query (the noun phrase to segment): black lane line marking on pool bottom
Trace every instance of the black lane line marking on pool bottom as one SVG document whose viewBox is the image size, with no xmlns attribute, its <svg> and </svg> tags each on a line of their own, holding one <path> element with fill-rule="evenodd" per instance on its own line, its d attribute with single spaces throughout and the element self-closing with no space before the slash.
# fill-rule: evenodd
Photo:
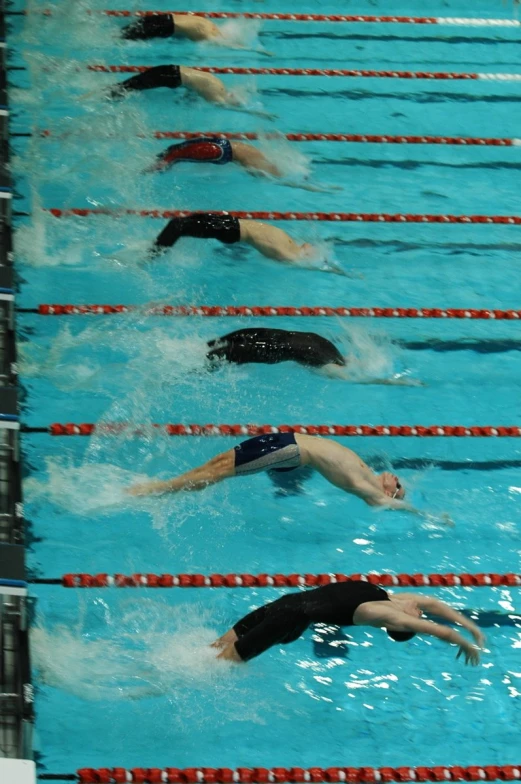
<svg viewBox="0 0 521 784">
<path fill-rule="evenodd" d="M 473 340 L 472 338 L 456 340 L 438 340 L 434 338 L 421 341 L 394 340 L 393 343 L 403 349 L 414 351 L 421 351 L 428 350 L 440 353 L 460 351 L 470 351 L 481 354 L 503 353 L 511 351 L 521 351 L 521 340 L 509 339 L 493 339 Z"/>
<path fill-rule="evenodd" d="M 516 469 L 521 468 L 521 460 L 505 460 L 473 461 L 469 460 L 457 461 L 439 460 L 427 458 L 397 458 L 399 459 L 389 461 L 393 469 L 404 469 L 420 471 L 430 467 L 448 471 L 463 471 L 468 470 L 485 471 L 504 470 L 513 468 Z M 366 458 L 366 461 L 372 468 L 377 468 L 380 470 L 387 470 L 388 461 L 383 461 L 381 457 Z"/>
</svg>

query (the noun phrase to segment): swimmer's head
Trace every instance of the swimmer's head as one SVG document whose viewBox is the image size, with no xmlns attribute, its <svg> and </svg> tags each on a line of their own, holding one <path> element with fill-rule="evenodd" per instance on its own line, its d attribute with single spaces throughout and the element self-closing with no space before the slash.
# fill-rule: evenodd
<svg viewBox="0 0 521 784">
<path fill-rule="evenodd" d="M 416 633 L 412 632 L 400 631 L 395 631 L 387 630 L 387 633 L 390 638 L 397 642 L 404 642 L 408 641 L 414 637 Z"/>
<path fill-rule="evenodd" d="M 397 596 L 389 596 L 390 600 L 398 605 L 400 611 L 414 618 L 422 618 L 422 611 L 418 603 L 414 598 L 410 598 L 402 594 Z M 389 637 L 398 642 L 404 642 L 409 640 L 415 636 L 414 632 L 403 630 L 394 630 L 387 628 L 387 632 Z"/>
<path fill-rule="evenodd" d="M 397 476 L 388 472 L 384 472 L 379 476 L 384 494 L 393 499 L 397 499 L 402 500 L 405 496 L 405 490 L 403 486 L 400 482 Z"/>
</svg>

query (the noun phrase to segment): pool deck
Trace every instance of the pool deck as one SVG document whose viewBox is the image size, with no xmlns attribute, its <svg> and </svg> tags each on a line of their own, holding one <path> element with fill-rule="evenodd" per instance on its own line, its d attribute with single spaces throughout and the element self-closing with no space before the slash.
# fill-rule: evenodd
<svg viewBox="0 0 521 784">
<path fill-rule="evenodd" d="M 35 767 L 32 757 L 33 691 L 30 679 L 30 666 L 27 624 L 27 588 L 25 570 L 25 537 L 21 493 L 18 397 L 14 324 L 15 287 L 13 266 L 11 209 L 13 192 L 9 171 L 9 114 L 7 88 L 6 28 L 4 10 L 4 0 L 0 0 L 0 781 L 31 784 L 36 780 Z"/>
</svg>

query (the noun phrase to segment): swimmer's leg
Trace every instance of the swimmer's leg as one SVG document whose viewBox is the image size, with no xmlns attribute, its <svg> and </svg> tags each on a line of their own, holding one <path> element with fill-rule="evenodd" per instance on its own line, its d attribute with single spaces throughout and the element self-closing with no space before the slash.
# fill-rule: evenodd
<svg viewBox="0 0 521 784">
<path fill-rule="evenodd" d="M 122 30 L 122 38 L 128 40 L 144 40 L 157 37 L 161 38 L 165 38 L 173 36 L 175 32 L 174 18 L 173 14 L 165 13 L 165 14 L 145 16 L 126 26 Z"/>
<path fill-rule="evenodd" d="M 178 492 L 182 490 L 191 491 L 197 491 L 235 475 L 235 450 L 233 449 L 219 454 L 203 465 L 170 480 L 149 482 L 131 487 L 128 491 L 131 495 L 146 495 Z"/>
</svg>

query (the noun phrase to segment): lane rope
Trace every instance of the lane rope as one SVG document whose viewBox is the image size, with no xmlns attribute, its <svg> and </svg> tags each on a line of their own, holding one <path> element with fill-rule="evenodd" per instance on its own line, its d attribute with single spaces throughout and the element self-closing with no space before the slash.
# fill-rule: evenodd
<svg viewBox="0 0 521 784">
<path fill-rule="evenodd" d="M 200 588 L 205 587 L 224 588 L 277 587 L 311 587 L 355 580 L 360 580 L 376 585 L 391 587 L 395 586 L 412 587 L 430 586 L 435 587 L 493 587 L 502 586 L 517 587 L 521 586 L 521 574 L 477 573 L 387 574 L 354 574 L 348 575 L 340 573 L 300 574 L 259 574 L 239 573 L 205 575 L 201 574 L 161 574 L 137 573 L 130 575 L 101 573 L 97 574 L 81 573 L 68 573 L 59 578 L 37 578 L 29 581 L 34 584 L 53 584 L 68 588 L 128 588 L 144 587 L 155 588 Z"/>
<path fill-rule="evenodd" d="M 488 224 L 521 225 L 521 215 L 463 215 L 441 214 L 377 213 L 342 212 L 327 213 L 323 212 L 238 211 L 208 210 L 209 213 L 220 215 L 229 215 L 242 219 L 309 221 L 344 222 L 418 223 L 469 224 Z M 69 209 L 53 208 L 46 208 L 45 211 L 58 218 L 71 216 L 84 217 L 95 215 L 119 216 L 124 215 L 169 219 L 175 217 L 185 217 L 198 212 L 193 210 L 166 210 L 154 209 L 144 210 L 128 209 L 114 210 L 103 208 L 73 208 Z"/>
<path fill-rule="evenodd" d="M 19 309 L 18 312 L 30 312 L 45 316 L 90 315 L 116 315 L 135 313 L 147 316 L 196 317 L 343 317 L 356 318 L 432 318 L 449 319 L 520 320 L 521 310 L 475 309 L 470 308 L 462 309 L 374 307 L 367 308 L 331 307 L 256 306 L 221 306 L 155 305 L 147 307 L 119 304 L 40 304 L 36 309 Z"/>
<path fill-rule="evenodd" d="M 338 767 L 285 768 L 281 767 L 265 768 L 256 767 L 252 768 L 242 767 L 236 769 L 224 768 L 198 767 L 180 769 L 172 767 L 160 768 L 84 768 L 77 770 L 75 774 L 38 774 L 38 780 L 70 780 L 85 784 L 250 784 L 271 784 L 275 782 L 290 782 L 294 784 L 309 782 L 347 782 L 351 784 L 376 784 L 380 782 L 407 782 L 411 781 L 428 782 L 469 781 L 514 781 L 521 777 L 521 765 L 479 766 L 414 766 L 372 768 Z"/>
<path fill-rule="evenodd" d="M 103 10 L 104 14 L 111 17 L 153 16 L 170 14 L 185 15 L 219 19 L 238 18 L 284 21 L 304 21 L 366 23 L 386 23 L 469 26 L 490 27 L 519 27 L 521 24 L 520 20 L 495 18 L 496 19 L 480 18 L 408 16 L 341 15 L 278 13 L 248 12 L 221 12 L 199 11 L 162 11 L 140 10 L 136 11 L 124 10 Z"/>
<path fill-rule="evenodd" d="M 364 134 L 336 133 L 285 133 L 284 137 L 291 142 L 322 141 L 360 143 L 415 144 L 427 144 L 473 146 L 521 146 L 521 138 L 444 136 L 422 135 Z M 280 134 L 274 134 L 266 133 L 259 138 L 259 134 L 253 132 L 179 131 L 156 131 L 151 132 L 151 137 L 157 139 L 179 139 L 184 140 L 210 136 L 214 136 L 231 140 L 250 140 L 280 138 Z M 45 129 L 38 133 L 44 137 L 49 138 L 54 136 L 52 131 Z M 53 138 L 63 138 L 60 134 Z"/>
<path fill-rule="evenodd" d="M 90 436 L 94 433 L 106 435 L 114 435 L 131 430 L 134 435 L 151 435 L 158 432 L 171 436 L 253 436 L 277 433 L 291 433 L 327 436 L 362 437 L 521 437 L 521 427 L 500 425 L 496 426 L 430 425 L 335 425 L 319 424 L 315 425 L 285 424 L 276 426 L 268 424 L 210 424 L 154 423 L 142 425 L 121 421 L 110 423 L 53 423 L 45 428 L 25 426 L 23 432 L 47 432 L 53 436 Z"/>
<path fill-rule="evenodd" d="M 488 73 L 466 72 L 444 72 L 354 69 L 282 68 L 223 66 L 193 66 L 195 70 L 216 74 L 269 75 L 300 76 L 354 77 L 373 78 L 388 78 L 432 80 L 474 80 L 497 81 L 521 81 L 521 73 Z M 115 73 L 140 73 L 148 70 L 153 66 L 92 64 L 87 66 L 88 70 L 96 72 Z"/>
</svg>

